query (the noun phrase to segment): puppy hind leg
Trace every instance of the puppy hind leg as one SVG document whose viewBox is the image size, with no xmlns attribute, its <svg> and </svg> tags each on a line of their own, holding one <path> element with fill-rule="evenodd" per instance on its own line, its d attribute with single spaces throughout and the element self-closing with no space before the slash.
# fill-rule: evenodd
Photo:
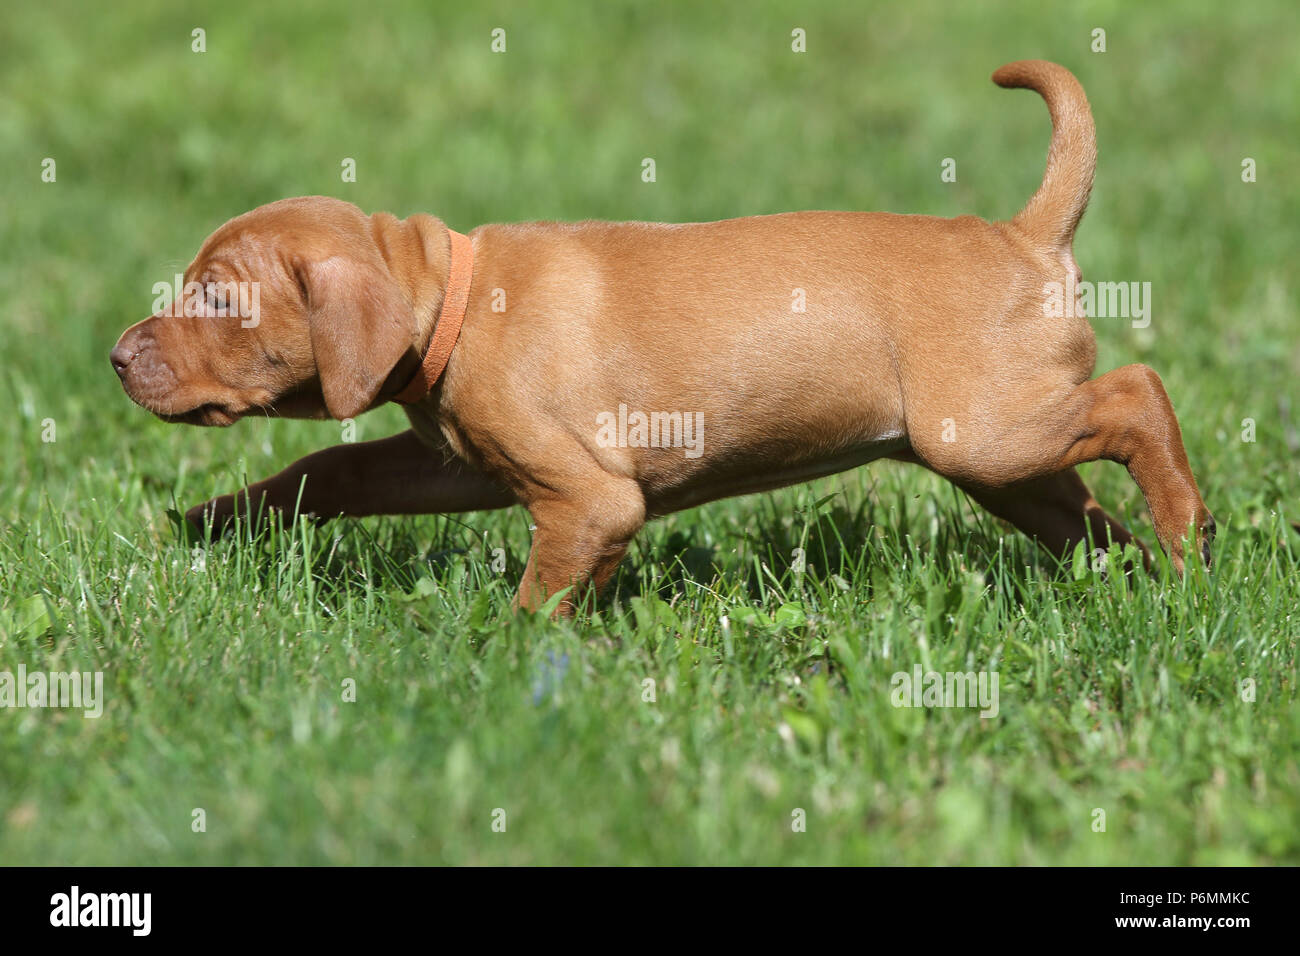
<svg viewBox="0 0 1300 956">
<path fill-rule="evenodd" d="M 1060 560 L 1068 557 L 1080 541 L 1090 541 L 1094 548 L 1105 548 L 1111 543 L 1124 547 L 1131 543 L 1141 552 L 1143 564 L 1149 567 L 1151 554 L 1146 547 L 1100 506 L 1075 470 L 1069 470 L 999 489 L 962 487 L 970 496 L 992 514 L 1010 523 L 1028 536 L 1035 539 Z"/>
<path fill-rule="evenodd" d="M 1151 512 L 1159 541 L 1178 573 L 1183 571 L 1183 545 L 1190 531 L 1203 561 L 1208 565 L 1216 525 L 1203 501 L 1190 467 L 1173 407 L 1156 372 L 1143 365 L 1129 365 L 1066 390 L 1044 391 L 1052 397 L 1045 401 L 1019 394 L 1013 397 L 998 389 L 984 389 L 985 407 L 970 401 L 969 422 L 954 423 L 951 437 L 940 439 L 932 409 L 909 417 L 909 437 L 917 457 L 930 468 L 958 484 L 985 494 L 998 494 L 1029 481 L 1052 475 L 1088 461 L 1109 460 L 1124 464 L 1142 492 Z"/>
</svg>

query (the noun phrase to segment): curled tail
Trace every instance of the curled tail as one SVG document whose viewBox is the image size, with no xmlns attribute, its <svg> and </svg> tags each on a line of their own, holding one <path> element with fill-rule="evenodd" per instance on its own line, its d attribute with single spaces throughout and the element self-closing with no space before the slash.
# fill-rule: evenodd
<svg viewBox="0 0 1300 956">
<path fill-rule="evenodd" d="M 1043 60 L 1024 60 L 1002 66 L 991 76 L 994 82 L 1003 88 L 1028 88 L 1037 92 L 1046 100 L 1053 126 L 1053 130 L 1044 178 L 1041 185 L 1023 209 L 1013 220 L 1013 224 L 1041 243 L 1068 250 L 1088 202 L 1096 164 L 1096 143 L 1094 123 L 1084 90 L 1075 77 L 1063 67 Z"/>
</svg>

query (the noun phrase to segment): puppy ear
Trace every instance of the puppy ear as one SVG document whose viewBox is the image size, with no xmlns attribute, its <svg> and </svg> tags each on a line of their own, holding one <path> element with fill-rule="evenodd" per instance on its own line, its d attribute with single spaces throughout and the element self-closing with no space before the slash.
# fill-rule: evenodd
<svg viewBox="0 0 1300 956">
<path fill-rule="evenodd" d="M 334 419 L 354 418 L 372 406 L 390 374 L 406 352 L 413 351 L 416 325 L 413 309 L 393 277 L 381 263 L 359 263 L 336 256 L 318 262 L 294 264 L 306 300 L 310 340 L 326 407 Z"/>
</svg>

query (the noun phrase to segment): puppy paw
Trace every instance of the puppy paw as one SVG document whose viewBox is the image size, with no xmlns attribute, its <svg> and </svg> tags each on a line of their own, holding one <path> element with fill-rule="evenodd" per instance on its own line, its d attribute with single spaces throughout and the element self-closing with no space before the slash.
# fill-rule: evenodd
<svg viewBox="0 0 1300 956">
<path fill-rule="evenodd" d="M 223 495 L 191 508 L 185 512 L 184 520 L 188 530 L 200 540 L 214 540 L 224 536 L 233 530 L 235 522 L 235 495 Z"/>
<path fill-rule="evenodd" d="M 1207 512 L 1202 520 L 1198 523 L 1197 532 L 1201 558 L 1207 569 L 1212 566 L 1211 546 L 1216 534 L 1217 528 L 1215 520 L 1211 514 Z"/>
</svg>

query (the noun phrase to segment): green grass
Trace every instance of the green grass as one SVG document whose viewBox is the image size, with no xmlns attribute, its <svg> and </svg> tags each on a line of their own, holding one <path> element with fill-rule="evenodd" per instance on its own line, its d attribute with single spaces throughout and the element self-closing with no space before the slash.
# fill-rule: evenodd
<svg viewBox="0 0 1300 956">
<path fill-rule="evenodd" d="M 890 9 L 856 3 L 576 5 L 518 12 L 515 4 L 367 7 L 337 1 L 310 18 L 252 3 L 221 3 L 198 15 L 164 4 L 26 3 L 0 17 L 0 335 L 0 670 L 102 669 L 108 709 L 98 721 L 60 710 L 0 710 L 0 863 L 1259 863 L 1300 861 L 1300 708 L 1296 706 L 1300 412 L 1294 119 L 1300 102 L 1294 3 L 952 5 L 922 0 Z M 528 541 L 526 513 L 364 520 L 218 543 L 199 564 L 166 515 L 340 440 L 337 424 L 249 421 L 223 431 L 160 424 L 124 397 L 106 360 L 111 343 L 225 218 L 287 194 L 325 193 L 400 214 L 432 210 L 454 227 L 533 218 L 708 219 L 802 207 L 1011 216 L 1041 178 L 1049 121 L 1038 97 L 993 88 L 988 73 L 1026 55 L 1056 59 L 1074 69 L 1090 94 L 1101 140 L 1098 184 L 1075 250 L 1087 278 L 1152 282 L 1155 310 L 1150 329 L 1098 320 L 1099 371 L 1140 360 L 1160 371 L 1179 413 L 1190 458 L 1220 529 L 1213 574 L 1128 579 L 1057 566 L 930 475 L 887 462 L 781 493 L 724 501 L 653 523 L 638 539 L 613 590 L 595 611 L 565 624 L 509 614 Z M 891 707 L 890 676 L 919 664 L 928 671 L 998 670 L 1001 713 Z M 1151 543 L 1150 515 L 1122 468 L 1097 464 L 1082 470 L 1103 503 Z M 361 439 L 400 430 L 402 414 L 386 407 L 360 421 Z M 494 26 L 507 28 L 507 54 L 488 51 Z M 1089 52 L 1090 31 L 1107 28 L 1108 53 Z M 808 30 L 808 53 L 789 52 L 793 27 Z M 939 181 L 944 157 L 958 160 L 958 183 Z M 190 30 L 202 26 L 209 52 L 190 53 Z M 357 159 L 358 182 L 340 182 L 342 158 Z M 640 182 L 644 156 L 657 159 L 658 182 Z M 1258 183 L 1240 182 L 1245 156 L 1258 161 Z M 57 182 L 40 182 L 42 158 L 57 159 Z M 193 809 L 206 810 L 207 832 L 191 832 Z"/>
</svg>

